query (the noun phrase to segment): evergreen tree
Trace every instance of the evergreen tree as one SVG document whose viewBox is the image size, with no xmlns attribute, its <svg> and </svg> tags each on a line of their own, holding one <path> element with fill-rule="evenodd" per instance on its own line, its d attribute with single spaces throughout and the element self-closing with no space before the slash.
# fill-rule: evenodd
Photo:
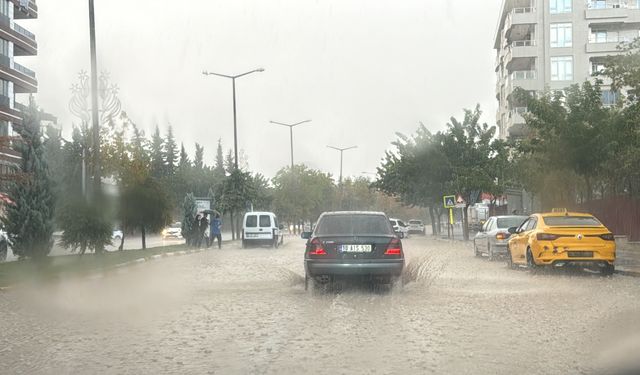
<svg viewBox="0 0 640 375">
<path fill-rule="evenodd" d="M 163 144 L 164 142 L 160 134 L 158 126 L 156 124 L 154 135 L 153 133 L 150 145 L 151 167 L 151 175 L 156 178 L 160 178 L 165 175 L 166 167 L 165 154 L 163 148 Z"/>
<path fill-rule="evenodd" d="M 22 139 L 13 143 L 14 149 L 21 154 L 20 166 L 17 179 L 10 183 L 8 194 L 15 204 L 6 205 L 6 215 L 2 219 L 12 246 L 13 253 L 22 258 L 42 259 L 48 255 L 53 245 L 53 240 L 55 201 L 47 163 L 44 157 L 44 150 L 39 113 L 33 101 L 29 108 L 24 114 L 24 119 L 21 125 L 14 124 L 14 129 Z"/>
<path fill-rule="evenodd" d="M 225 175 L 225 171 L 223 150 L 222 146 L 221 139 L 219 139 L 218 142 L 215 162 L 214 173 L 215 178 L 219 181 L 226 176 Z"/>
<path fill-rule="evenodd" d="M 234 150 L 230 149 L 227 154 L 224 163 L 225 168 L 228 175 L 230 175 L 235 169 L 235 161 L 233 151 Z"/>
<path fill-rule="evenodd" d="M 180 170 L 185 170 L 189 167 L 191 166 L 191 162 L 185 148 L 183 143 L 181 143 L 180 157 L 178 166 Z"/>
<path fill-rule="evenodd" d="M 204 154 L 204 147 L 197 143 L 195 144 L 196 152 L 195 150 L 194 166 L 196 170 L 200 171 L 204 169 L 204 160 L 203 162 Z"/>
<path fill-rule="evenodd" d="M 197 231 L 196 222 L 197 205 L 193 193 L 189 193 L 184 197 L 182 208 L 183 212 L 182 227 L 181 229 L 183 238 L 185 238 L 187 245 L 193 245 Z"/>
<path fill-rule="evenodd" d="M 167 176 L 173 176 L 176 170 L 178 159 L 178 153 L 177 144 L 173 134 L 172 128 L 169 124 L 165 141 L 164 147 L 165 155 L 164 159 L 166 163 L 167 171 Z"/>
</svg>

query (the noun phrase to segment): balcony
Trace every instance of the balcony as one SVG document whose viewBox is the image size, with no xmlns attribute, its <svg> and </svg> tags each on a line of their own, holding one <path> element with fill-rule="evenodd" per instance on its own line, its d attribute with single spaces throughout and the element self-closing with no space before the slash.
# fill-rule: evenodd
<svg viewBox="0 0 640 375">
<path fill-rule="evenodd" d="M 507 16 L 505 20 L 504 30 L 506 31 L 508 36 L 513 26 L 518 25 L 523 25 L 536 24 L 536 8 L 532 7 L 521 7 L 512 9 Z"/>
<path fill-rule="evenodd" d="M 627 43 L 632 41 L 632 38 L 624 36 L 618 36 L 616 32 L 613 36 L 609 36 L 605 37 L 603 36 L 601 40 L 597 36 L 592 34 L 589 39 L 589 41 L 586 45 L 586 53 L 598 53 L 617 52 L 620 43 Z"/>
<path fill-rule="evenodd" d="M 596 1 L 589 1 L 587 4 L 587 8 L 585 12 L 585 18 L 589 20 L 603 20 L 610 21 L 615 18 L 620 19 L 619 22 L 626 22 L 628 18 L 633 18 L 635 23 L 640 17 L 640 11 L 638 7 L 638 3 L 634 0 L 598 0 Z"/>
<path fill-rule="evenodd" d="M 35 0 L 8 0 L 14 4 L 14 19 L 34 19 L 38 17 L 38 8 Z M 28 6 L 23 6 L 26 4 Z"/>
<path fill-rule="evenodd" d="M 11 100 L 8 96 L 0 95 L 0 120 L 7 121 L 20 124 L 22 121 L 22 114 L 11 107 Z"/>
<path fill-rule="evenodd" d="M 531 59 L 535 59 L 538 54 L 538 50 L 536 46 L 535 40 L 521 40 L 519 41 L 514 41 L 507 49 L 504 60 L 506 67 L 510 70 L 521 70 L 527 66 L 531 65 Z"/>
<path fill-rule="evenodd" d="M 37 81 L 35 72 L 15 62 L 11 65 L 11 58 L 0 54 L 0 78 L 14 83 L 14 93 L 37 93 Z"/>
<path fill-rule="evenodd" d="M 533 70 L 529 70 L 527 71 L 514 71 L 509 77 L 506 88 L 507 96 L 511 95 L 516 87 L 519 87 L 527 91 L 539 91 L 543 89 L 542 84 L 537 78 L 537 71 Z"/>
<path fill-rule="evenodd" d="M 10 19 L 0 13 L 0 38 L 13 42 L 15 47 L 14 51 L 14 55 L 21 56 L 27 55 L 32 56 L 37 54 L 37 44 L 34 34 L 23 28 L 15 22 L 12 28 Z"/>
</svg>

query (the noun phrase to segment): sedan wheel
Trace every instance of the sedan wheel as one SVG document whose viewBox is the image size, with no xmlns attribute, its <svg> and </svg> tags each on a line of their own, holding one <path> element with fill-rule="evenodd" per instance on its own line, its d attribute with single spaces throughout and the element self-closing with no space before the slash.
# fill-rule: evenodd
<svg viewBox="0 0 640 375">
<path fill-rule="evenodd" d="M 490 244 L 487 245 L 488 253 L 488 259 L 489 261 L 493 261 L 495 260 L 495 256 L 492 249 Z"/>
</svg>

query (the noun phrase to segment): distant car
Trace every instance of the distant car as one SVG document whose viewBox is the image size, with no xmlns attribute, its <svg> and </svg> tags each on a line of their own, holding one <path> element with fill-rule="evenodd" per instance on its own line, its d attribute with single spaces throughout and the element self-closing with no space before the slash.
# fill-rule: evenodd
<svg viewBox="0 0 640 375">
<path fill-rule="evenodd" d="M 420 220 L 409 220 L 408 224 L 408 230 L 409 234 L 416 233 L 424 235 L 426 234 L 425 227 L 422 221 Z"/>
<path fill-rule="evenodd" d="M 534 269 L 547 266 L 559 267 L 569 265 L 578 265 L 598 269 L 603 275 L 612 275 L 615 270 L 614 266 L 616 249 L 615 236 L 596 218 L 590 214 L 567 212 L 555 212 L 551 213 L 534 214 L 525 220 L 520 226 L 508 228 L 511 235 L 508 244 L 508 254 L 507 262 L 513 268 L 519 265 L 526 265 L 529 269 Z"/>
<path fill-rule="evenodd" d="M 372 281 L 376 281 L 390 284 L 398 280 L 402 273 L 404 266 L 404 254 L 401 240 L 395 235 L 389 220 L 385 214 L 380 212 L 326 212 L 321 215 L 313 232 L 304 232 L 301 236 L 307 240 L 304 258 L 305 272 L 305 290 L 310 282 L 321 285 L 330 283 L 337 277 L 362 277 Z"/>
<path fill-rule="evenodd" d="M 112 232 L 112 240 L 117 241 L 121 241 L 123 237 L 123 233 L 122 230 L 116 229 L 115 228 Z"/>
<path fill-rule="evenodd" d="M 181 222 L 174 222 L 162 230 L 162 238 L 165 239 L 172 238 L 181 239 L 182 237 L 182 226 Z"/>
<path fill-rule="evenodd" d="M 489 260 L 493 260 L 498 256 L 502 256 L 507 254 L 507 248 L 508 240 L 511 234 L 507 231 L 511 227 L 516 227 L 523 223 L 528 217 L 522 216 L 510 215 L 512 216 L 494 216 L 489 218 L 473 239 L 474 253 L 477 257 L 487 253 Z"/>
<path fill-rule="evenodd" d="M 389 220 L 392 226 L 394 231 L 401 239 L 409 236 L 409 229 L 407 225 L 401 220 L 400 219 L 390 218 Z"/>
</svg>

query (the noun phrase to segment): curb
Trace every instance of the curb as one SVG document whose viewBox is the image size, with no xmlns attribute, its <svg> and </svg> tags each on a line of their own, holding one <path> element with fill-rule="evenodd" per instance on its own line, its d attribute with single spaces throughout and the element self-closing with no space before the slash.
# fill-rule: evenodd
<svg viewBox="0 0 640 375">
<path fill-rule="evenodd" d="M 204 252 L 207 249 L 193 249 L 189 250 L 185 250 L 152 255 L 152 256 L 140 258 L 133 260 L 117 264 L 97 272 L 78 277 L 91 280 L 96 280 L 104 278 L 107 273 L 114 270 L 119 270 L 151 261 L 169 257 L 187 255 Z M 12 290 L 21 284 L 15 284 L 4 287 L 0 287 L 0 292 L 4 292 Z"/>
</svg>

